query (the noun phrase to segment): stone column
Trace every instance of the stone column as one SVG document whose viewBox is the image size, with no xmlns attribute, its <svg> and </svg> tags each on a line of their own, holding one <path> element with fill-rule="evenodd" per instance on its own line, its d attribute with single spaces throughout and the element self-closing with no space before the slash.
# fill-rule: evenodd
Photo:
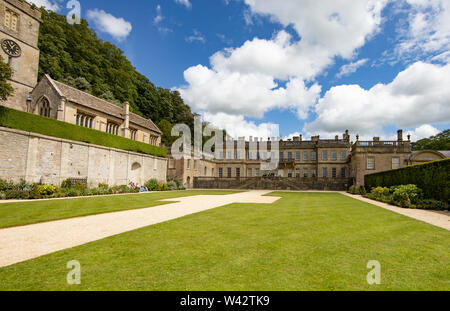
<svg viewBox="0 0 450 311">
<path fill-rule="evenodd" d="M 65 122 L 65 110 L 66 100 L 68 100 L 64 97 L 62 97 L 60 102 L 58 106 L 57 115 L 57 120 Z"/>
</svg>

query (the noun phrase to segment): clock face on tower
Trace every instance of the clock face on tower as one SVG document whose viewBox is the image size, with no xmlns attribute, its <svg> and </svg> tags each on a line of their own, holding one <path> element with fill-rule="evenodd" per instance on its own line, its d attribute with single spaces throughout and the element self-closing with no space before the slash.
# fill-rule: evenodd
<svg viewBox="0 0 450 311">
<path fill-rule="evenodd" d="M 4 52 L 8 55 L 12 57 L 20 57 L 22 52 L 20 46 L 14 41 L 9 39 L 5 39 L 1 41 L 1 46 Z"/>
</svg>

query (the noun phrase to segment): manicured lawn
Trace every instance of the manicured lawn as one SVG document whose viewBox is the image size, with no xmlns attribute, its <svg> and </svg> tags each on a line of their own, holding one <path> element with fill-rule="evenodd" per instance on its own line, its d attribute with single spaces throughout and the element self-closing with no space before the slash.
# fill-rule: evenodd
<svg viewBox="0 0 450 311">
<path fill-rule="evenodd" d="M 145 194 L 123 195 L 79 198 L 75 199 L 45 200 L 30 202 L 8 203 L 0 204 L 0 228 L 5 228 L 9 227 L 63 219 L 118 211 L 135 209 L 151 207 L 171 203 L 169 202 L 161 202 L 158 200 L 206 194 L 211 195 L 220 195 L 224 194 L 237 193 L 236 191 L 203 191 L 194 190 L 190 191 L 159 192 Z"/>
<path fill-rule="evenodd" d="M 450 232 L 338 194 L 322 193 L 273 193 L 284 198 L 273 204 L 233 204 L 119 235 L 8 267 L 0 269 L 0 290 L 7 290 L 450 290 Z M 66 284 L 67 261 L 78 260 L 81 264 L 81 285 L 70 286 Z M 369 270 L 365 267 L 370 260 L 379 260 L 382 272 L 381 285 L 368 285 L 366 279 Z"/>
</svg>

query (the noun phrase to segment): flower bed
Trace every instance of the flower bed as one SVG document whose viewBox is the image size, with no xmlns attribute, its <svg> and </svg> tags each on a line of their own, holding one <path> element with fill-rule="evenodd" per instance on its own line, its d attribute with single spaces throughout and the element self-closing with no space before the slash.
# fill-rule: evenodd
<svg viewBox="0 0 450 311">
<path fill-rule="evenodd" d="M 18 183 L 8 182 L 10 181 L 0 180 L 0 199 L 4 200 L 21 199 L 26 200 L 55 198 L 76 197 L 106 195 L 132 193 L 139 193 L 143 188 L 133 185 L 109 186 L 105 184 L 101 184 L 97 187 L 93 188 L 89 188 L 85 185 L 81 183 L 74 184 L 69 180 L 64 181 L 60 188 L 53 185 L 34 183 L 28 183 L 22 180 Z M 148 188 L 148 191 L 161 191 L 182 190 L 183 188 L 174 181 L 169 181 L 169 183 L 159 183 L 156 180 L 156 187 Z"/>
</svg>

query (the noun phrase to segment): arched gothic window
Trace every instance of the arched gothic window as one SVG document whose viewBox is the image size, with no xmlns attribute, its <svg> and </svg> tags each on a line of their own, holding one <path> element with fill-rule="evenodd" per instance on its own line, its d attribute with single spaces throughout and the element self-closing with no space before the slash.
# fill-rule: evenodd
<svg viewBox="0 0 450 311">
<path fill-rule="evenodd" d="M 47 98 L 42 98 L 39 105 L 40 112 L 39 110 L 40 115 L 46 117 L 50 117 L 51 111 L 50 104 Z"/>
</svg>

